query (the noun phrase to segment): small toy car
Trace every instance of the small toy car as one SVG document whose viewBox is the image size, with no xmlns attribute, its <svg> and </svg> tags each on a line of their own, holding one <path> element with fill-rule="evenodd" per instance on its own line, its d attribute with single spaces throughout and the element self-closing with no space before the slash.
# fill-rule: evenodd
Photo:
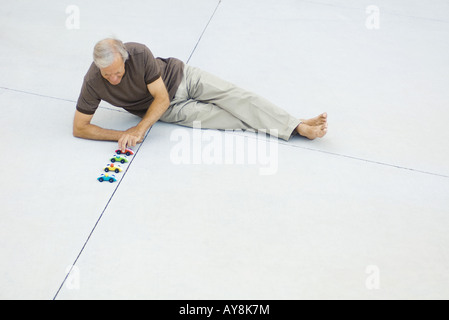
<svg viewBox="0 0 449 320">
<path fill-rule="evenodd" d="M 112 163 L 110 164 L 108 164 L 104 169 L 105 172 L 114 171 L 115 173 L 119 173 L 119 172 L 123 171 L 120 165 L 119 165 Z"/>
<path fill-rule="evenodd" d="M 108 174 L 101 174 L 101 176 L 97 179 L 99 182 L 108 181 L 111 183 L 116 182 L 117 180 L 115 176 L 115 175 L 112 174 L 110 177 Z"/>
<path fill-rule="evenodd" d="M 115 151 L 116 153 L 116 154 L 120 155 L 121 154 L 126 154 L 126 156 L 129 156 L 134 155 L 134 151 L 130 149 L 126 149 L 125 152 L 122 152 L 120 149 Z"/>
<path fill-rule="evenodd" d="M 113 156 L 110 160 L 113 164 L 115 162 L 119 162 L 123 164 L 129 162 L 127 157 L 123 155 L 124 156 L 118 155 Z"/>
</svg>

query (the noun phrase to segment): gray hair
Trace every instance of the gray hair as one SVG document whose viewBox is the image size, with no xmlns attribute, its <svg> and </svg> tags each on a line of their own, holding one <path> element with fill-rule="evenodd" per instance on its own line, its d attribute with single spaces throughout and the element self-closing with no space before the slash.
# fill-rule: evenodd
<svg viewBox="0 0 449 320">
<path fill-rule="evenodd" d="M 128 59 L 129 55 L 122 41 L 115 39 L 109 38 L 100 41 L 95 45 L 93 55 L 94 62 L 97 67 L 101 69 L 110 66 L 115 60 L 117 54 L 120 54 L 124 63 Z"/>
</svg>

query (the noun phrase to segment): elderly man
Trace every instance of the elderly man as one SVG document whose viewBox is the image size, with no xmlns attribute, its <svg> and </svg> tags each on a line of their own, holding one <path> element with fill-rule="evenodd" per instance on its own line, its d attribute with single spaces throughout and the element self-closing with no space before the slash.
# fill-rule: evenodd
<svg viewBox="0 0 449 320">
<path fill-rule="evenodd" d="M 94 51 L 94 62 L 86 74 L 76 108 L 73 127 L 74 136 L 87 139 L 117 141 L 121 150 L 134 146 L 142 141 L 148 129 L 158 121 L 173 123 L 185 126 L 193 127 L 193 122 L 200 121 L 202 128 L 215 129 L 237 129 L 276 132 L 279 138 L 288 141 L 292 135 L 297 133 L 310 139 L 321 138 L 327 133 L 327 113 L 308 120 L 299 120 L 260 96 L 244 90 L 233 85 L 197 68 L 192 67 L 175 58 L 164 59 L 160 58 L 155 59 L 151 51 L 144 45 L 136 43 L 123 43 L 116 39 L 104 39 L 96 44 Z M 110 130 L 91 124 L 91 120 L 102 99 L 142 118 L 136 126 L 124 131 Z"/>
</svg>

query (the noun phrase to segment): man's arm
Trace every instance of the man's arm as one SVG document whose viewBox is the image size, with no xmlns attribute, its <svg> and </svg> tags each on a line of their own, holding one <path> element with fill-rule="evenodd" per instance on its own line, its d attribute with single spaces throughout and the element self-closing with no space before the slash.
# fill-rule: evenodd
<svg viewBox="0 0 449 320">
<path fill-rule="evenodd" d="M 118 140 L 119 148 L 124 151 L 127 146 L 134 146 L 142 141 L 146 133 L 161 117 L 167 110 L 170 104 L 169 94 L 161 77 L 160 78 L 148 85 L 147 87 L 150 93 L 154 98 L 154 100 L 143 118 L 138 125 L 127 130 L 123 134 Z"/>
<path fill-rule="evenodd" d="M 91 122 L 93 115 L 84 114 L 76 110 L 74 119 L 73 128 L 73 135 L 79 138 L 97 140 L 114 141 L 118 141 L 123 134 L 123 132 L 114 130 L 104 129 L 95 125 L 91 124 Z"/>
<path fill-rule="evenodd" d="M 138 125 L 125 131 L 120 131 L 105 129 L 92 124 L 90 123 L 94 115 L 89 115 L 76 111 L 73 126 L 73 135 L 80 138 L 96 140 L 115 141 L 119 141 L 119 148 L 124 151 L 128 145 L 128 147 L 133 147 L 138 143 L 142 142 L 143 138 L 150 127 L 156 123 L 169 107 L 170 101 L 169 96 L 162 78 L 160 78 L 147 86 L 149 91 L 154 98 L 154 100 L 143 118 Z"/>
</svg>

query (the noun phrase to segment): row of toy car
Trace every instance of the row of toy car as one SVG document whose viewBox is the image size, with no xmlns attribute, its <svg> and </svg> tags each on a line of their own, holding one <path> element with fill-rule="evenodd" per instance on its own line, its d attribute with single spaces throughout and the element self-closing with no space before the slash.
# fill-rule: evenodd
<svg viewBox="0 0 449 320">
<path fill-rule="evenodd" d="M 113 174 L 109 175 L 109 172 L 114 172 L 118 174 L 124 170 L 122 168 L 118 163 L 124 164 L 129 162 L 128 157 L 134 155 L 134 151 L 130 149 L 126 149 L 124 153 L 120 150 L 115 150 L 116 153 L 110 160 L 111 163 L 107 165 L 103 170 L 107 173 L 101 175 L 97 180 L 101 182 L 106 181 L 110 181 L 108 182 L 112 183 L 117 181 L 115 174 Z"/>
</svg>

